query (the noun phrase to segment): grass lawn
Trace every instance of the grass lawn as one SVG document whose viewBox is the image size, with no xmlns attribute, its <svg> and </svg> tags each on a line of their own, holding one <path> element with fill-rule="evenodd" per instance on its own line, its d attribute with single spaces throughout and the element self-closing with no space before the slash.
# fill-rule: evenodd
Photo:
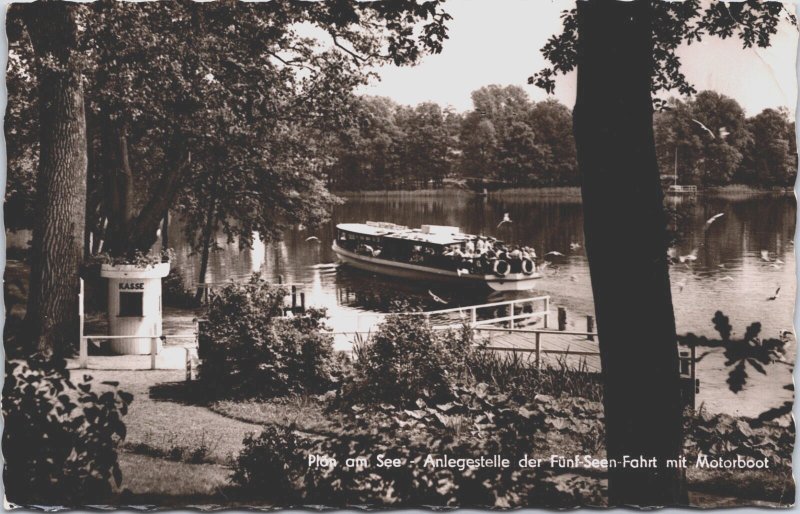
<svg viewBox="0 0 800 514">
<path fill-rule="evenodd" d="M 121 389 L 133 394 L 134 398 L 128 413 L 123 419 L 127 427 L 127 436 L 122 448 L 131 451 L 141 450 L 147 454 L 147 447 L 155 453 L 171 454 L 177 446 L 188 453 L 204 445 L 209 449 L 206 461 L 228 466 L 241 449 L 243 439 L 247 433 L 257 433 L 261 431 L 260 425 L 234 420 L 216 413 L 203 406 L 194 404 L 186 393 L 185 373 L 181 370 L 133 371 L 120 371 L 92 370 L 87 373 L 95 377 L 95 382 L 106 381 L 118 381 Z"/>
<path fill-rule="evenodd" d="M 124 451 L 119 454 L 120 465 L 123 475 L 123 482 L 115 502 L 118 505 L 140 505 L 153 504 L 161 508 L 221 504 L 229 502 L 223 491 L 228 483 L 230 468 L 216 464 L 189 464 L 182 462 L 173 462 L 144 455 L 135 454 Z"/>
<path fill-rule="evenodd" d="M 208 407 L 211 411 L 235 420 L 244 422 L 264 425 L 269 424 L 288 427 L 292 427 L 301 432 L 324 435 L 335 433 L 336 420 L 338 416 L 334 413 L 325 413 L 325 406 L 320 401 L 310 397 L 294 397 L 286 399 L 266 400 L 221 400 L 210 403 Z"/>
</svg>

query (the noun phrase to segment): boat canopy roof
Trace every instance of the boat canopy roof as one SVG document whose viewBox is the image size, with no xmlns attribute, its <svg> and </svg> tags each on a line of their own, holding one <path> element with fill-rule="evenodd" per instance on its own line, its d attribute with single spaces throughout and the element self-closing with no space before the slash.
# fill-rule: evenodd
<svg viewBox="0 0 800 514">
<path fill-rule="evenodd" d="M 450 234 L 422 233 L 419 229 L 415 229 L 406 232 L 386 235 L 384 238 L 419 243 L 421 244 L 442 246 L 455 244 L 459 244 L 472 238 L 473 237 L 465 234 Z"/>
<path fill-rule="evenodd" d="M 380 236 L 389 234 L 395 232 L 399 229 L 408 230 L 407 227 L 394 226 L 397 228 L 391 229 L 383 226 L 379 226 L 371 224 L 353 223 L 342 223 L 337 225 L 337 229 L 357 234 L 373 236 Z"/>
<path fill-rule="evenodd" d="M 390 223 L 372 222 L 364 223 L 345 223 L 337 224 L 337 229 L 356 234 L 367 236 L 380 236 L 386 239 L 429 245 L 443 246 L 461 243 L 476 237 L 466 234 L 460 233 L 458 227 L 445 227 L 430 225 L 425 225 L 420 229 L 410 229 L 405 226 L 395 225 Z"/>
</svg>

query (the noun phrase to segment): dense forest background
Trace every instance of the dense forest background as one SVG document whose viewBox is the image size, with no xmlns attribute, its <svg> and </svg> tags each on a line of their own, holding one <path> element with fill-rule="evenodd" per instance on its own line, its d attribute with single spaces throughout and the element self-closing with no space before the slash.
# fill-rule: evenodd
<svg viewBox="0 0 800 514">
<path fill-rule="evenodd" d="M 442 187 L 446 180 L 475 187 L 577 186 L 579 182 L 570 108 L 552 99 L 533 103 L 522 87 L 490 85 L 472 92 L 473 110 L 463 113 L 429 102 L 412 107 L 398 104 L 387 98 L 363 96 L 356 100 L 356 125 L 342 131 L 333 147 L 332 163 L 328 176 L 330 188 L 337 190 L 404 189 Z M 672 99 L 665 110 L 656 113 L 654 123 L 660 168 L 665 181 L 677 179 L 680 184 L 704 186 L 743 184 L 758 187 L 785 187 L 794 184 L 796 172 L 796 148 L 793 123 L 787 109 L 767 109 L 749 118 L 737 101 L 713 91 L 704 91 L 687 101 Z"/>
<path fill-rule="evenodd" d="M 330 191 L 348 191 L 440 188 L 446 185 L 475 189 L 517 187 L 578 186 L 579 180 L 570 108 L 553 99 L 533 103 L 523 87 L 490 85 L 472 92 L 473 109 L 464 113 L 430 102 L 408 107 L 385 97 L 351 96 L 351 111 L 325 133 L 318 133 L 313 145 L 314 174 L 326 180 Z M 791 187 L 795 182 L 797 162 L 795 124 L 786 108 L 768 109 L 748 118 L 737 101 L 713 91 L 703 91 L 688 100 L 673 99 L 654 118 L 655 137 L 661 173 L 665 183 L 705 186 L 741 184 L 758 188 Z M 6 201 L 7 227 L 26 228 L 32 218 L 38 153 L 35 94 L 20 81 L 9 81 L 9 97 L 19 100 L 9 104 L 10 123 L 7 138 L 9 153 Z"/>
</svg>

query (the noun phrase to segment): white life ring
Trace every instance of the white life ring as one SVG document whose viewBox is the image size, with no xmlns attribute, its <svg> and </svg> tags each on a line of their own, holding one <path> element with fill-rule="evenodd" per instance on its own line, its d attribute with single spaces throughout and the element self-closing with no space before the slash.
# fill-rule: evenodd
<svg viewBox="0 0 800 514">
<path fill-rule="evenodd" d="M 499 259 L 494 262 L 493 268 L 493 272 L 498 276 L 507 276 L 509 273 L 511 268 L 510 264 L 506 261 L 501 259 Z"/>
<path fill-rule="evenodd" d="M 521 265 L 522 272 L 526 275 L 532 275 L 535 270 L 535 263 L 530 259 L 526 258 L 522 260 Z"/>
</svg>

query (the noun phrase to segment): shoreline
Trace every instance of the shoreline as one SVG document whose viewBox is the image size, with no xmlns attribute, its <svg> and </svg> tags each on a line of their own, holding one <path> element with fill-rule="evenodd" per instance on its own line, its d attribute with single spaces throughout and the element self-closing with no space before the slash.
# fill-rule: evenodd
<svg viewBox="0 0 800 514">
<path fill-rule="evenodd" d="M 431 197 L 449 194 L 456 194 L 468 197 L 482 197 L 479 193 L 465 188 L 451 187 L 446 187 L 435 189 L 427 189 L 365 190 L 361 191 L 345 190 L 340 191 L 332 190 L 333 194 L 345 198 L 376 198 Z M 724 186 L 714 186 L 701 189 L 696 196 L 717 197 L 781 196 L 793 195 L 795 190 L 788 188 L 775 188 L 765 189 L 739 184 L 733 184 Z M 488 192 L 488 197 L 538 196 L 543 197 L 568 197 L 581 198 L 581 186 L 547 186 L 545 187 L 525 187 L 500 189 Z"/>
</svg>

